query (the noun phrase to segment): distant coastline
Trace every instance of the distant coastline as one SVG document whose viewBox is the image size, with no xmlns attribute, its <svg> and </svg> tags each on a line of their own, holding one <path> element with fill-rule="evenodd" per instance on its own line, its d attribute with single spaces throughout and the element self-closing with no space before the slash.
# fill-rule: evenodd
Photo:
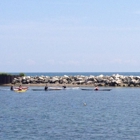
<svg viewBox="0 0 140 140">
<path fill-rule="evenodd" d="M 27 76 L 65 76 L 63 75 L 74 76 L 79 75 L 88 76 L 92 75 L 95 76 L 102 75 L 106 76 L 110 76 L 114 74 L 117 74 L 127 76 L 140 76 L 140 72 L 22 72 Z M 8 73 L 15 75 L 17 75 L 21 72 L 10 72 Z"/>
</svg>

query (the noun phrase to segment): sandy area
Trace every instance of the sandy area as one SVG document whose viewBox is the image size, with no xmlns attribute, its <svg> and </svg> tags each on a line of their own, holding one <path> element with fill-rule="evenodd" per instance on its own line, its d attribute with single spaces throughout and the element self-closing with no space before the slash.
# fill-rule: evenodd
<svg viewBox="0 0 140 140">
<path fill-rule="evenodd" d="M 80 85 L 66 84 L 66 87 L 96 87 L 92 84 L 88 85 L 84 84 Z M 40 87 L 45 87 L 46 84 L 22 84 L 20 85 L 30 87 L 34 86 L 38 87 L 42 86 Z M 47 84 L 48 87 L 61 87 L 65 84 Z M 11 86 L 11 84 L 2 84 L 4 85 L 0 85 L 1 86 Z M 15 86 L 19 86 L 20 84 L 16 84 L 17 85 L 12 85 Z"/>
</svg>

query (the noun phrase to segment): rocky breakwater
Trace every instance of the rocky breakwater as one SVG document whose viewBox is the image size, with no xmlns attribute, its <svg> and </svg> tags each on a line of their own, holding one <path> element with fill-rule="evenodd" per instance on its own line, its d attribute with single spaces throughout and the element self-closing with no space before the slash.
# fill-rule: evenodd
<svg viewBox="0 0 140 140">
<path fill-rule="evenodd" d="M 83 75 L 69 76 L 66 75 L 62 76 L 56 76 L 52 77 L 48 76 L 30 76 L 18 77 L 13 79 L 12 84 L 48 84 L 64 84 L 81 85 L 104 86 L 113 86 L 118 87 L 116 86 L 125 87 L 139 87 L 140 85 L 140 76 L 125 76 L 117 74 L 113 74 L 112 76 L 106 76 L 102 75 L 96 76 L 90 75 L 92 76 L 81 76 Z"/>
</svg>

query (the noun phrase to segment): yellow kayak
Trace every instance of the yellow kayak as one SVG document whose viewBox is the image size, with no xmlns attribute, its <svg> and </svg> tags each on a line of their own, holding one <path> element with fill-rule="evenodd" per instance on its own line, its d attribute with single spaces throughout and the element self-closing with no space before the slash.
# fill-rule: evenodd
<svg viewBox="0 0 140 140">
<path fill-rule="evenodd" d="M 28 91 L 26 90 L 28 89 L 24 89 L 18 90 L 20 89 L 14 89 L 14 91 L 20 93 Z"/>
</svg>

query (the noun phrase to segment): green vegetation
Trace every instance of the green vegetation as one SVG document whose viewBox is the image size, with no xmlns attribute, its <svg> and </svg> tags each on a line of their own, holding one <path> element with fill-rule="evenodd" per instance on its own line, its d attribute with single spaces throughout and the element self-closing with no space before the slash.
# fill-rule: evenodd
<svg viewBox="0 0 140 140">
<path fill-rule="evenodd" d="M 10 76 L 11 75 L 12 77 L 13 74 L 6 73 L 4 72 L 0 72 L 0 77 L 1 75 L 6 76 Z M 19 73 L 19 77 L 20 75 L 21 77 L 26 75 L 23 73 Z"/>
<path fill-rule="evenodd" d="M 26 75 L 24 73 L 20 73 L 19 76 L 21 76 L 21 77 Z"/>
<path fill-rule="evenodd" d="M 12 74 L 4 73 L 0 73 L 0 75 L 8 76 Z"/>
</svg>

